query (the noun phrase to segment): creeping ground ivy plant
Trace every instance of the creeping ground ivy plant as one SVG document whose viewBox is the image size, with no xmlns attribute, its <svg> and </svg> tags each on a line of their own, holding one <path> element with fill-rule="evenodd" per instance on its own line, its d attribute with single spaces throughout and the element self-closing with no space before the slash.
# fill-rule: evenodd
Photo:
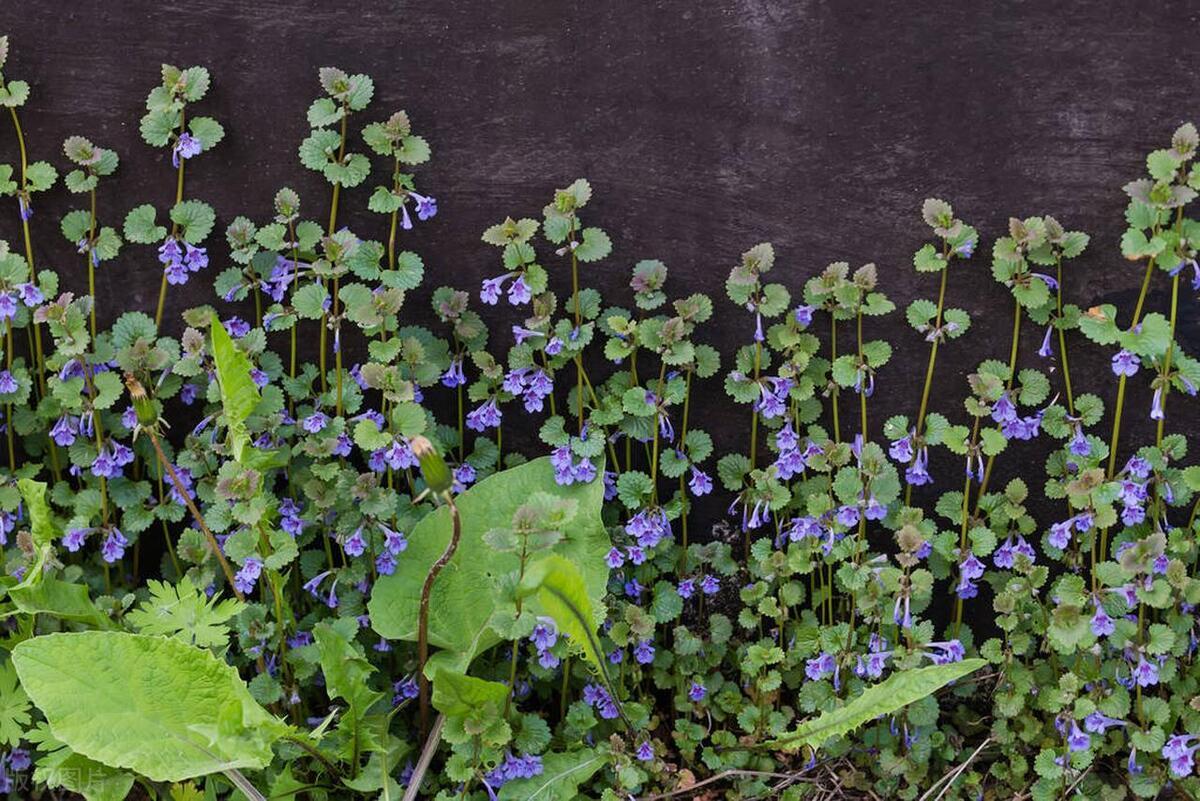
<svg viewBox="0 0 1200 801">
<path fill-rule="evenodd" d="M 298 164 L 325 179 L 317 194 L 272 185 L 273 202 L 225 217 L 188 188 L 226 132 L 205 106 L 214 77 L 207 68 L 164 65 L 139 121 L 146 150 L 121 154 L 82 133 L 47 144 L 20 126 L 31 85 L 10 76 L 8 39 L 0 38 L 0 97 L 14 132 L 0 175 L 13 238 L 0 241 L 0 548 L 0 793 L 12 798 L 548 801 L 695 798 L 1102 799 L 1200 797 L 1200 620 L 1200 465 L 1192 454 L 1200 364 L 1183 335 L 1200 293 L 1198 130 L 1184 123 L 1127 186 L 1120 248 L 1137 301 L 1127 309 L 1085 295 L 1090 235 L 1069 228 L 1070 209 L 1011 219 L 1005 230 L 976 230 L 941 198 L 912 203 L 929 234 L 912 245 L 919 299 L 889 296 L 888 280 L 909 258 L 880 252 L 875 263 L 803 264 L 765 242 L 713 260 L 728 270 L 723 299 L 671 283 L 667 253 L 618 257 L 585 178 L 496 214 L 473 255 L 492 265 L 478 285 L 449 274 L 431 287 L 408 232 L 440 222 L 425 166 L 434 156 L 424 121 L 378 104 L 373 79 L 331 67 L 317 69 Z M 127 199 L 111 179 L 130 159 L 156 159 L 163 178 Z M 968 315 L 961 274 L 991 267 L 997 308 Z M 160 286 L 153 308 L 97 308 L 142 273 Z M 56 225 L 72 258 L 52 267 L 38 257 Z M 212 279 L 208 304 L 185 308 L 180 286 Z M 943 354 L 974 347 L 969 369 L 952 378 Z M 744 333 L 736 343 L 712 343 L 713 320 Z M 698 398 L 723 394 L 719 416 L 705 420 Z M 1071 371 L 1099 353 L 1112 372 Z M 347 215 L 361 185 L 368 216 Z M 917 359 L 897 369 L 896 344 Z"/>
</svg>

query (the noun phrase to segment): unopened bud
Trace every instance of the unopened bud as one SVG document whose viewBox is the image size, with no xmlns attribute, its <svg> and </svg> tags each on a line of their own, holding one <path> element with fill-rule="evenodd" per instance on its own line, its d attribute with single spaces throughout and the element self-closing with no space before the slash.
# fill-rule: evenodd
<svg viewBox="0 0 1200 801">
<path fill-rule="evenodd" d="M 157 422 L 158 416 L 153 404 L 139 380 L 132 373 L 126 372 L 124 378 L 137 419 L 140 425 L 148 427 L 153 425 Z"/>
<path fill-rule="evenodd" d="M 421 472 L 430 491 L 436 494 L 441 494 L 447 492 L 451 489 L 453 482 L 452 474 L 447 464 L 428 439 L 418 435 L 410 440 L 410 447 L 419 462 Z"/>
</svg>

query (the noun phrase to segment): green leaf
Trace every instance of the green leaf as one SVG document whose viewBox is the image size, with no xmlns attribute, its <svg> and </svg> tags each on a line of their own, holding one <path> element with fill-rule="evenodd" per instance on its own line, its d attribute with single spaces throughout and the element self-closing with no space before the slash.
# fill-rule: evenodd
<svg viewBox="0 0 1200 801">
<path fill-rule="evenodd" d="M 209 205 L 200 201 L 190 200 L 181 202 L 171 209 L 170 220 L 180 226 L 182 239 L 191 244 L 196 245 L 204 241 L 212 230 L 215 220 L 215 213 Z"/>
<path fill-rule="evenodd" d="M 439 711 L 451 717 L 464 717 L 491 703 L 499 714 L 508 695 L 508 688 L 505 684 L 469 676 L 452 670 L 442 669 L 435 674 L 433 684 L 432 705 Z"/>
<path fill-rule="evenodd" d="M 372 689 L 368 684 L 368 679 L 375 669 L 361 652 L 354 645 L 352 640 L 358 624 L 351 619 L 348 632 L 342 618 L 336 623 L 322 622 L 316 625 L 312 632 L 316 643 L 329 697 L 344 699 L 349 706 L 349 715 L 355 726 L 363 719 L 371 706 L 384 697 L 383 693 Z"/>
<path fill-rule="evenodd" d="M 831 738 L 842 736 L 879 717 L 891 714 L 932 694 L 943 686 L 986 665 L 985 659 L 967 659 L 959 662 L 942 665 L 935 665 L 894 673 L 885 680 L 867 688 L 859 695 L 841 707 L 823 713 L 814 719 L 808 720 L 768 745 L 790 751 L 805 747 L 816 749 Z"/>
<path fill-rule="evenodd" d="M 575 250 L 575 256 L 581 262 L 592 262 L 600 260 L 608 256 L 611 251 L 611 241 L 606 233 L 598 228 L 591 227 L 582 230 L 582 240 Z"/>
<path fill-rule="evenodd" d="M 251 377 L 252 366 L 248 357 L 239 349 L 214 312 L 211 321 L 213 352 L 222 406 L 229 430 L 234 457 L 238 462 L 242 461 L 249 437 L 244 424 L 262 398 Z"/>
<path fill-rule="evenodd" d="M 529 566 L 522 589 L 527 592 L 536 589 L 538 598 L 544 610 L 555 622 L 558 628 L 583 652 L 586 659 L 600 675 L 606 675 L 606 661 L 596 629 L 604 618 L 603 607 L 594 609 L 583 578 L 576 566 L 562 556 L 552 554 Z"/>
<path fill-rule="evenodd" d="M 47 545 L 53 542 L 58 536 L 58 528 L 54 523 L 52 513 L 46 499 L 47 483 L 23 478 L 18 481 L 18 488 L 26 506 L 30 521 L 30 529 L 35 545 Z"/>
<path fill-rule="evenodd" d="M 189 121 L 188 126 L 190 133 L 202 144 L 202 152 L 207 152 L 222 140 L 224 136 L 224 130 L 220 123 L 210 117 L 194 117 Z"/>
<path fill-rule="evenodd" d="M 519 557 L 515 554 L 493 552 L 482 540 L 487 531 L 508 520 L 536 492 L 544 492 L 558 499 L 576 502 L 578 511 L 567 536 L 552 549 L 573 562 L 582 574 L 590 601 L 599 607 L 605 592 L 609 571 L 603 559 L 612 545 L 600 518 L 604 482 L 558 486 L 548 456 L 485 478 L 455 499 L 462 521 L 461 545 L 433 587 L 428 624 L 429 643 L 448 651 L 445 657 L 463 670 L 475 655 L 500 641 L 488 624 L 498 597 L 497 581 L 519 569 Z M 442 555 L 451 535 L 450 512 L 444 507 L 424 517 L 409 536 L 409 546 L 393 575 L 380 578 L 372 593 L 368 608 L 374 630 L 387 639 L 416 641 L 417 615 L 422 586 L 431 564 Z"/>
<path fill-rule="evenodd" d="M 263 769 L 273 760 L 271 744 L 289 729 L 255 702 L 236 670 L 207 651 L 191 647 L 175 639 L 125 633 L 91 632 L 40 635 L 21 643 L 12 651 L 12 660 L 25 690 L 47 719 L 52 733 L 76 753 L 111 767 L 129 769 L 154 781 L 177 781 L 234 768 Z"/>
<path fill-rule="evenodd" d="M 506 782 L 497 795 L 498 801 L 574 801 L 579 797 L 579 787 L 610 761 L 610 756 L 603 750 L 585 749 L 562 753 L 550 753 L 543 756 L 543 773 L 531 778 L 516 779 Z"/>
<path fill-rule="evenodd" d="M 26 172 L 26 185 L 30 192 L 40 192 L 51 188 L 57 179 L 57 172 L 53 166 L 42 160 L 28 165 Z"/>
<path fill-rule="evenodd" d="M 164 239 L 167 234 L 167 228 L 155 224 L 156 210 L 151 204 L 144 204 L 131 210 L 125 218 L 123 229 L 125 240 L 140 244 L 150 244 L 157 243 Z"/>
<path fill-rule="evenodd" d="M 9 596 L 19 611 L 29 615 L 46 614 L 59 618 L 84 622 L 95 628 L 110 629 L 114 627 L 110 618 L 99 610 L 90 599 L 87 585 L 68 582 L 45 576 L 40 582 L 27 586 L 18 586 L 9 590 Z"/>
<path fill-rule="evenodd" d="M 151 597 L 126 615 L 126 620 L 140 633 L 175 637 L 186 643 L 201 647 L 221 649 L 227 645 L 230 631 L 226 622 L 243 610 L 244 604 L 234 598 L 221 599 L 215 595 L 210 598 L 185 575 L 176 585 L 150 579 L 147 584 Z"/>
<path fill-rule="evenodd" d="M 298 316 L 308 319 L 319 319 L 323 316 L 325 309 L 325 303 L 329 296 L 323 283 L 315 282 L 302 287 L 292 294 L 292 304 Z"/>
<path fill-rule="evenodd" d="M 16 669 L 11 661 L 0 667 L 0 742 L 13 746 L 18 746 L 23 738 L 24 728 L 28 726 L 31 720 L 30 711 L 30 701 L 25 689 L 18 683 Z"/>
<path fill-rule="evenodd" d="M 113 769 L 75 753 L 53 735 L 46 724 L 42 723 L 33 731 L 28 734 L 28 739 L 37 746 L 39 754 L 33 779 L 51 788 L 59 788 L 78 793 L 88 801 L 125 801 L 132 787 L 134 776 L 127 772 Z"/>
</svg>

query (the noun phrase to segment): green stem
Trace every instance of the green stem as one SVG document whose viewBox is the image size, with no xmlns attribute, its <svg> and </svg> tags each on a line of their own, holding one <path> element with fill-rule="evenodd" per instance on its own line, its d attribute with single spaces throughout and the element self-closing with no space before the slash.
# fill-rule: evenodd
<svg viewBox="0 0 1200 801">
<path fill-rule="evenodd" d="M 1165 414 L 1165 407 L 1171 384 L 1170 380 L 1177 321 L 1180 274 L 1176 273 L 1172 279 L 1172 287 L 1170 313 L 1170 338 L 1164 359 L 1163 375 L 1164 379 L 1161 391 L 1160 406 L 1162 415 L 1157 422 L 1156 433 L 1156 446 L 1161 447 L 1164 434 Z"/>
<path fill-rule="evenodd" d="M 839 386 L 831 380 L 832 412 L 835 444 L 840 444 L 839 393 Z M 830 348 L 831 355 L 830 360 L 831 366 L 837 358 L 837 337 L 836 318 L 831 310 L 830 317 L 830 329 L 831 333 Z"/>
<path fill-rule="evenodd" d="M 655 399 L 656 413 L 653 427 L 651 469 L 652 501 L 654 505 L 658 505 L 658 468 L 659 446 L 659 427 L 658 413 L 666 414 L 665 405 L 659 412 L 659 405 L 663 403 L 663 387 L 665 379 L 666 362 L 662 361 L 660 368 Z"/>
<path fill-rule="evenodd" d="M 756 464 L 759 420 L 758 405 L 756 401 L 752 407 L 751 437 L 750 446 L 750 469 L 755 470 Z M 753 381 L 757 387 L 761 375 L 762 343 L 756 340 L 753 370 Z"/>
<path fill-rule="evenodd" d="M 25 141 L 16 107 L 10 106 L 9 109 L 19 146 L 21 174 L 20 192 L 28 193 L 28 179 L 27 175 L 28 159 Z M 34 350 L 38 376 L 38 386 L 41 398 L 46 395 L 47 389 L 44 359 L 39 323 L 33 322 Z M 30 273 L 30 282 L 40 289 L 34 260 L 30 227 L 27 219 L 22 219 L 22 230 L 26 259 Z"/>
<path fill-rule="evenodd" d="M 1115 471 L 1124 405 L 1127 376 L 1123 374 L 1119 377 L 1117 396 L 1114 411 L 1106 476 L 1110 480 L 1115 476 Z M 1155 260 L 1152 256 L 1147 263 L 1130 328 L 1136 327 L 1140 320 L 1155 264 Z M 1108 526 L 1100 530 L 1100 548 L 1097 561 L 1103 562 L 1106 558 L 1108 542 Z"/>
<path fill-rule="evenodd" d="M 155 324 L 157 329 L 161 329 L 168 283 L 165 270 L 161 280 L 155 316 Z M 179 205 L 183 200 L 186 159 L 180 157 L 177 173 L 175 200 L 175 206 Z M 178 236 L 179 224 L 173 222 L 170 234 L 172 238 Z M 183 131 L 185 122 L 186 112 L 181 110 L 180 115 L 179 129 Z"/>
<path fill-rule="evenodd" d="M 1010 355 L 1008 366 L 1009 374 L 1006 384 L 1006 392 L 1010 392 L 1015 381 L 1020 333 L 1020 324 L 1023 316 L 1021 303 L 1014 301 L 1014 317 Z M 986 493 L 996 456 L 994 454 L 988 457 L 984 473 L 979 489 L 973 514 L 978 515 L 982 501 Z"/>
<path fill-rule="evenodd" d="M 13 427 L 12 403 L 8 403 L 5 407 L 5 413 L 4 426 L 6 435 L 8 456 L 10 472 L 15 473 L 16 466 L 15 461 L 15 451 Z M 5 351 L 6 369 L 11 373 L 13 361 L 13 346 L 12 321 L 10 317 L 5 321 L 6 325 L 5 336 Z"/>
<path fill-rule="evenodd" d="M 680 496 L 683 501 L 681 512 L 681 550 L 679 570 L 681 575 L 686 571 L 686 561 L 688 546 L 688 514 L 690 503 L 686 495 L 686 481 L 682 473 L 679 480 L 680 490 Z M 693 375 L 693 371 L 689 369 L 686 376 L 685 391 L 682 416 L 681 431 L 679 439 L 681 446 L 686 448 L 686 440 L 688 431 L 690 404 L 690 395 Z"/>
<path fill-rule="evenodd" d="M 915 437 L 919 437 L 922 432 L 929 401 L 939 344 L 942 336 L 941 331 L 943 316 L 945 295 L 948 279 L 948 265 L 942 268 L 935 321 L 934 336 L 930 350 L 918 414 L 915 426 Z M 912 485 L 906 485 L 905 496 L 905 506 L 911 505 Z M 949 246 L 943 244 L 943 258 Z"/>
<path fill-rule="evenodd" d="M 1059 350 L 1062 363 L 1062 368 L 1069 414 L 1075 416 L 1074 398 L 1070 374 L 1065 335 L 1065 331 L 1061 324 L 1063 312 L 1063 274 L 1061 256 L 1056 256 L 1057 276 L 1056 304 L 1057 314 L 1056 325 L 1059 344 Z"/>
</svg>

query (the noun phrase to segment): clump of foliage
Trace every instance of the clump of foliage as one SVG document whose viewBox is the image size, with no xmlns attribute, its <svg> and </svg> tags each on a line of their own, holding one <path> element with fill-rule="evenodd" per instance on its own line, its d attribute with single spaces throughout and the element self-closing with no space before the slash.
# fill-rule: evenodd
<svg viewBox="0 0 1200 801">
<path fill-rule="evenodd" d="M 34 263 L 35 237 L 53 235 L 41 202 L 60 177 L 49 161 L 29 161 L 19 115 L 31 87 L 0 72 L 0 103 L 9 109 L 21 160 L 0 167 L 0 193 L 14 198 L 22 239 L 0 243 L 4 448 L 0 458 L 0 605 L 5 621 L 0 671 L 0 791 L 13 797 L 162 798 L 604 799 L 810 797 L 834 777 L 843 794 L 893 798 L 1116 798 L 1200 795 L 1197 542 L 1200 472 L 1187 453 L 1200 365 L 1176 337 L 1200 284 L 1200 223 L 1186 215 L 1200 188 L 1197 129 L 1189 123 L 1146 159 L 1147 176 L 1130 182 L 1121 253 L 1142 271 L 1134 309 L 1072 304 L 1072 270 L 1090 239 L 1047 215 L 1012 220 L 991 246 L 942 199 L 921 205 L 931 235 L 911 260 L 937 298 L 910 300 L 902 314 L 927 347 L 910 413 L 883 420 L 869 409 L 876 390 L 903 388 L 877 320 L 898 311 L 873 264 L 833 263 L 798 282 L 766 242 L 732 260 L 724 301 L 671 290 L 663 261 L 637 260 L 621 297 L 605 297 L 586 281 L 597 262 L 613 271 L 612 242 L 593 217 L 591 184 L 575 179 L 529 216 L 506 217 L 481 235 L 500 265 L 479 287 L 437 286 L 430 316 L 407 307 L 425 272 L 404 234 L 439 213 L 419 171 L 433 151 L 405 112 L 376 108 L 371 78 L 323 67 L 298 160 L 329 182 L 327 199 L 279 188 L 272 205 L 228 220 L 220 246 L 215 211 L 184 182 L 225 135 L 222 123 L 202 115 L 209 71 L 165 65 L 139 126 L 146 144 L 170 154 L 175 204 L 134 204 L 118 226 L 102 182 L 119 168 L 118 154 L 79 135 L 62 144 L 63 186 L 85 202 L 58 222 L 86 268 L 88 294 L 62 292 L 58 273 Z M 1012 293 L 1011 344 L 972 369 L 962 408 L 937 407 L 938 353 L 976 335 L 948 277 L 990 257 L 992 276 Z M 96 287 L 122 268 L 162 270 L 155 313 L 120 309 L 108 329 L 97 325 Z M 692 412 L 695 395 L 722 387 L 739 411 L 720 422 L 745 447 L 723 454 Z M 343 192 L 376 177 L 369 231 L 340 225 Z M 212 304 L 165 315 L 169 287 L 213 276 Z M 724 353 L 701 340 L 715 313 L 745 319 L 746 341 Z M 1067 349 L 1110 348 L 1113 376 L 1072 376 Z M 1049 449 L 1043 475 L 992 483 L 997 460 L 1026 460 Z M 514 416 L 538 420 L 540 443 L 503 437 Z M 713 494 L 728 518 L 706 527 L 694 504 Z M 1146 307 L 1151 286 L 1169 284 L 1169 309 Z M 1127 388 L 1149 386 L 1150 409 L 1132 409 Z M 489 325 L 500 303 L 521 317 L 518 325 Z M 300 337 L 318 343 L 316 363 L 300 360 Z M 1132 417 L 1148 418 L 1152 436 L 1135 440 Z M 1051 521 L 1033 517 L 1037 498 L 1059 511 Z M 1021 348 L 1031 325 L 1042 335 L 1036 354 Z"/>
</svg>

